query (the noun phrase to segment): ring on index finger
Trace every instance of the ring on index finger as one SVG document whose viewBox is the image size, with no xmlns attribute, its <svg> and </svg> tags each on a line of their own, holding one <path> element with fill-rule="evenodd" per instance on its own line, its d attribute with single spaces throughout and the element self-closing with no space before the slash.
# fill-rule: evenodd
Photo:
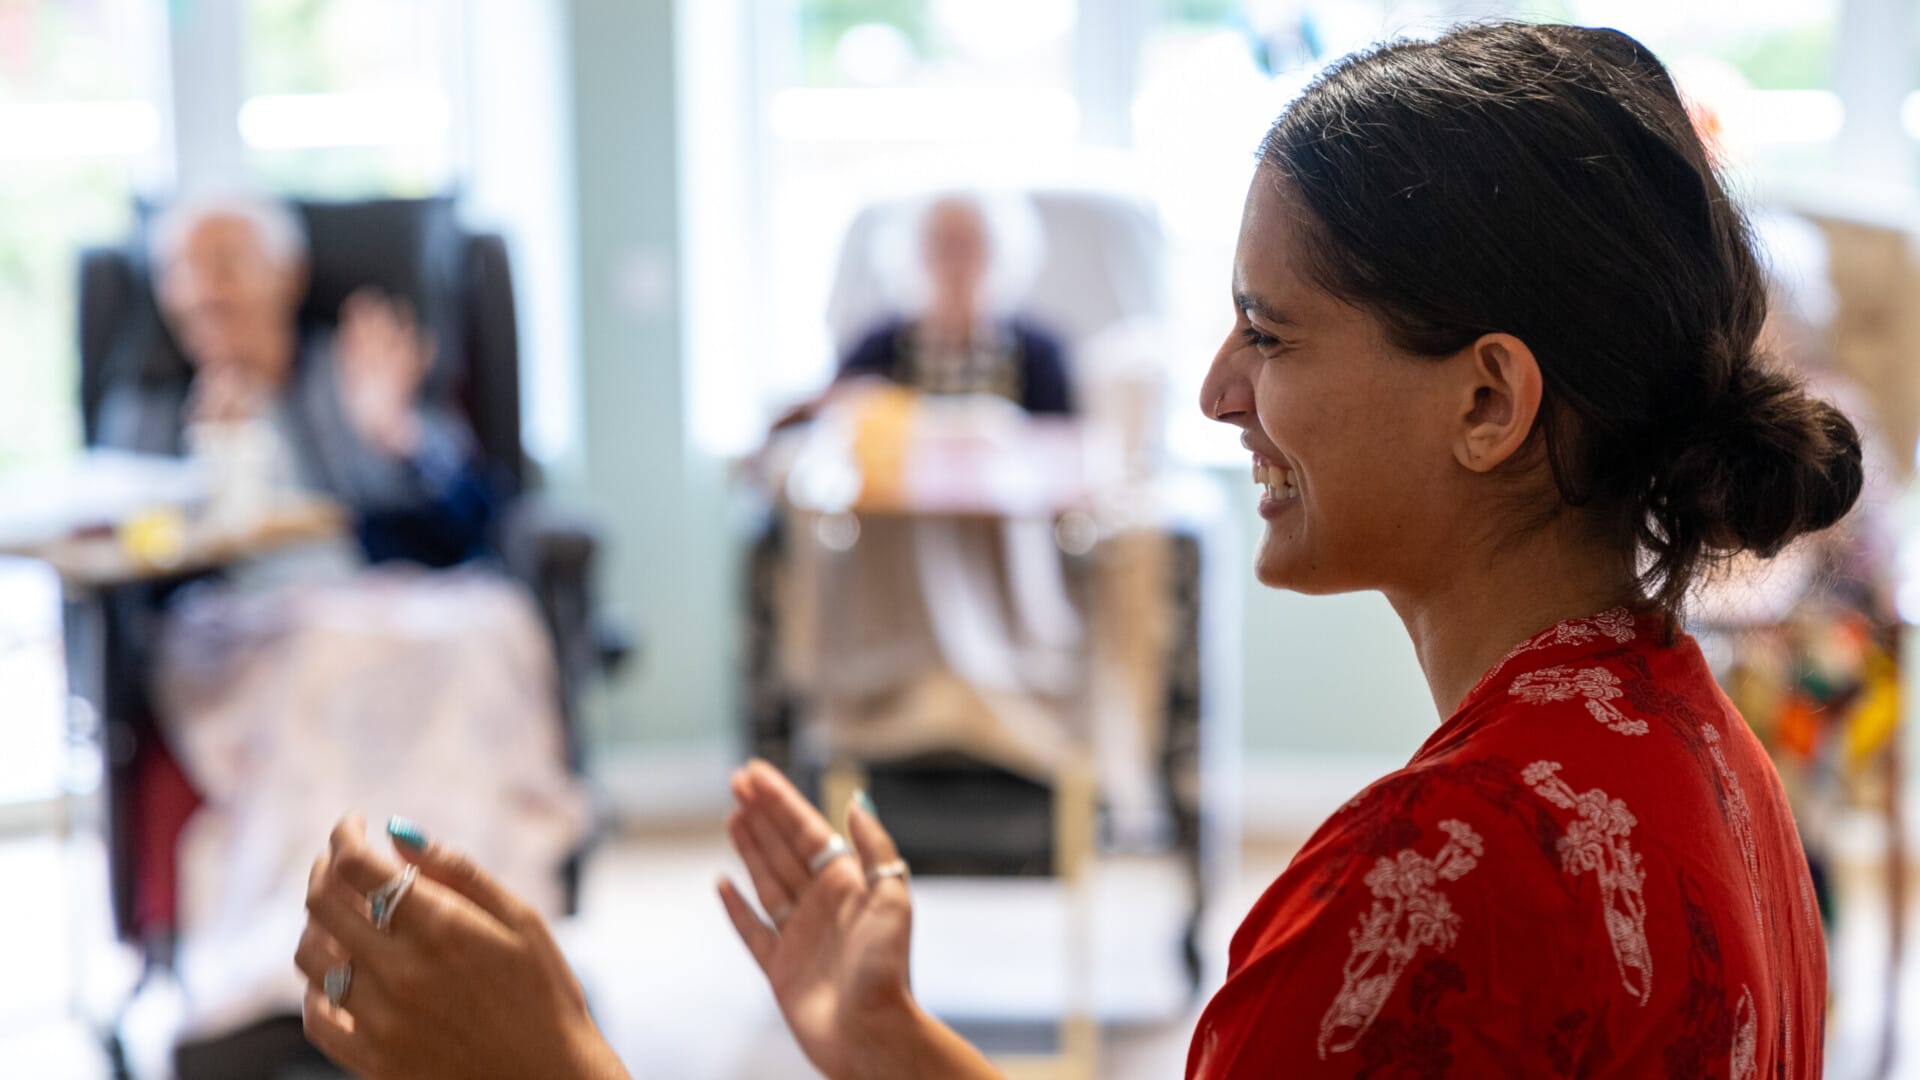
<svg viewBox="0 0 1920 1080">
<path fill-rule="evenodd" d="M 823 847 L 809 860 L 808 868 L 811 876 L 817 876 L 835 860 L 850 854 L 846 840 L 838 834 L 833 834 Z"/>
<path fill-rule="evenodd" d="M 376 929 L 383 932 L 388 931 L 400 903 L 410 891 L 417 876 L 417 868 L 409 863 L 398 875 L 367 894 L 372 920 Z"/>
</svg>

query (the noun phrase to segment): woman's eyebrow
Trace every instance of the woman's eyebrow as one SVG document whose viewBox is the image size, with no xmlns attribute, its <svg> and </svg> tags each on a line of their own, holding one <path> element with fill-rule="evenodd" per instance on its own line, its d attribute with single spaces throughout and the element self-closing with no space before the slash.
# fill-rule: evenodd
<svg viewBox="0 0 1920 1080">
<path fill-rule="evenodd" d="M 1237 290 L 1235 294 L 1235 301 L 1239 310 L 1248 314 L 1257 315 L 1266 322 L 1294 326 L 1300 325 L 1296 321 L 1257 294 Z"/>
</svg>

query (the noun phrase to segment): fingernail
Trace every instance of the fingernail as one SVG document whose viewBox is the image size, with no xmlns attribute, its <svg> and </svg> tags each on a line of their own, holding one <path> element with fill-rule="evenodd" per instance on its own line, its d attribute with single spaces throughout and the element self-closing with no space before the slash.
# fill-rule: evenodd
<svg viewBox="0 0 1920 1080">
<path fill-rule="evenodd" d="M 863 813 L 873 819 L 878 820 L 877 808 L 864 788 L 855 790 L 852 796 L 853 801 Z"/>
<path fill-rule="evenodd" d="M 387 824 L 387 832 L 394 842 L 416 851 L 424 849 L 428 840 L 420 827 L 409 819 L 397 815 L 390 818 Z"/>
</svg>

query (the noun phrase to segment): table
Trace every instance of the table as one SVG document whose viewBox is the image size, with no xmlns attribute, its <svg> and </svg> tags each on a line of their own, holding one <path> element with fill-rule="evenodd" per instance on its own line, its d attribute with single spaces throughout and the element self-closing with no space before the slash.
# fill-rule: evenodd
<svg viewBox="0 0 1920 1080">
<path fill-rule="evenodd" d="M 278 502 L 242 528 L 225 528 L 190 522 L 184 525 L 176 553 L 163 562 L 136 557 L 120 539 L 119 522 L 80 533 L 42 540 L 0 544 L 0 553 L 38 559 L 52 566 L 69 592 L 100 590 L 139 583 L 197 576 L 243 560 L 297 545 L 334 540 L 346 535 L 350 522 L 346 511 L 332 500 L 313 496 L 297 496 Z"/>
</svg>

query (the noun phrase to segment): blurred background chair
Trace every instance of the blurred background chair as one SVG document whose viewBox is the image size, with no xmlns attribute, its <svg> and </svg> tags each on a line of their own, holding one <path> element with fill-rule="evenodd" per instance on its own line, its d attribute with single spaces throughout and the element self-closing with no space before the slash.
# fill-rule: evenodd
<svg viewBox="0 0 1920 1080">
<path fill-rule="evenodd" d="M 1145 447 L 1143 476 L 1131 477 L 1128 527 L 1103 529 L 1097 506 L 1052 520 L 1067 593 L 1088 601 L 1117 562 L 1140 554 L 1139 539 L 1149 538 L 1150 620 L 1156 624 L 1152 676 L 1142 682 L 1158 700 L 1155 744 L 1142 748 L 1151 760 L 1153 820 L 1115 821 L 1112 794 L 1099 786 L 1099 747 L 1049 780 L 971 756 L 962 748 L 901 756 L 864 756 L 837 749 L 814 720 L 817 703 L 783 670 L 782 651 L 797 566 L 820 521 L 777 496 L 771 520 L 750 551 L 748 573 L 748 740 L 752 751 L 789 772 L 837 814 L 850 786 L 863 782 L 916 874 L 1055 876 L 1079 880 L 1085 857 L 1122 841 L 1129 851 L 1171 851 L 1191 882 L 1191 902 L 1180 945 L 1187 974 L 1196 990 L 1202 976 L 1196 936 L 1213 880 L 1221 815 L 1200 796 L 1203 747 L 1215 745 L 1217 733 L 1203 730 L 1201 582 L 1208 522 L 1169 499 L 1156 445 Z M 1150 206 L 1122 193 L 1057 190 L 1025 193 L 1037 227 L 1036 260 L 1024 269 L 1018 311 L 1063 337 L 1090 441 L 1137 465 L 1143 454 L 1091 434 L 1116 418 L 1109 388 L 1157 367 L 1138 355 L 1165 309 L 1160 225 Z M 872 327 L 901 313 L 888 244 L 925 199 L 904 198 L 875 203 L 855 216 L 842 243 L 829 306 L 829 325 L 842 356 Z M 1080 670 L 1087 677 L 1094 637 L 1117 613 L 1096 608 L 1084 621 Z M 809 616 L 824 620 L 852 618 L 850 601 Z M 1096 713 L 1103 699 L 1097 671 L 1084 686 Z M 1158 430 L 1156 406 L 1133 423 Z M 1089 452 L 1089 467 L 1123 467 Z M 1086 727 L 1097 740 L 1102 718 L 1095 715 Z M 862 540 L 855 539 L 847 557 L 859 558 Z"/>
<path fill-rule="evenodd" d="M 617 668 L 632 652 L 629 639 L 597 611 L 593 572 L 602 536 L 591 518 L 562 511 L 542 498 L 521 440 L 521 366 L 511 270 L 503 237 L 460 227 L 452 197 L 291 204 L 305 225 L 310 248 L 308 290 L 299 315 L 301 333 L 332 327 L 347 296 L 368 285 L 410 302 L 438 347 L 422 396 L 454 406 L 472 428 L 504 507 L 491 545 L 506 572 L 530 591 L 545 622 L 556 660 L 567 766 L 582 773 L 581 698 L 592 680 Z M 95 646 L 79 650 L 97 670 L 76 672 L 76 679 L 97 688 L 106 779 L 108 880 L 115 933 L 140 948 L 147 973 L 171 963 L 175 933 L 175 851 L 181 830 L 199 799 L 159 737 L 147 687 L 161 602 L 181 578 L 106 591 L 97 598 Z M 185 385 L 192 372 L 158 317 L 141 229 L 126 244 L 84 251 L 79 270 L 80 399 L 86 442 L 99 443 L 103 403 L 114 386 L 169 387 Z M 562 869 L 564 905 L 573 911 L 588 840 Z"/>
</svg>

